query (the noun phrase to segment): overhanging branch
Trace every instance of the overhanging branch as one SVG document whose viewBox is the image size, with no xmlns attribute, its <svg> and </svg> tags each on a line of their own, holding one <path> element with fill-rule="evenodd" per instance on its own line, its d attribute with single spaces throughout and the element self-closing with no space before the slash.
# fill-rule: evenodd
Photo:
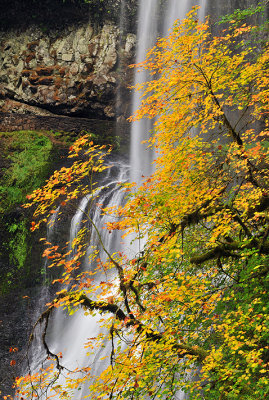
<svg viewBox="0 0 269 400">
<path fill-rule="evenodd" d="M 74 300 L 79 303 L 80 306 L 92 311 L 96 310 L 102 313 L 113 313 L 117 319 L 125 322 L 126 328 L 133 326 L 138 334 L 144 331 L 147 339 L 154 342 L 166 341 L 165 333 L 160 333 L 146 326 L 138 320 L 125 314 L 125 312 L 116 305 L 102 301 L 94 301 L 88 298 L 85 294 L 74 292 L 72 293 L 64 292 L 59 294 L 52 304 L 41 315 L 35 324 L 34 328 L 45 320 L 45 327 L 42 336 L 44 344 L 47 331 L 48 323 L 49 318 L 54 308 L 54 305 L 57 301 L 66 299 L 70 301 Z M 191 355 L 196 357 L 201 362 L 205 359 L 208 354 L 209 353 L 200 347 L 187 345 L 188 344 L 179 343 L 175 340 L 172 347 L 178 354 L 181 359 L 186 355 Z M 56 359 L 57 368 L 60 370 L 64 368 L 60 363 L 58 356 L 52 353 L 46 343 L 45 348 L 48 356 L 53 357 Z M 33 336 L 32 333 L 30 340 L 32 340 Z"/>
<path fill-rule="evenodd" d="M 225 244 L 217 246 L 214 248 L 204 253 L 190 258 L 190 262 L 193 264 L 200 265 L 207 261 L 217 258 L 221 256 L 226 257 L 241 258 L 241 252 L 247 249 L 256 249 L 260 251 L 260 253 L 269 254 L 269 241 L 258 241 L 255 237 L 253 239 L 247 242 L 243 242 L 235 241 Z"/>
</svg>

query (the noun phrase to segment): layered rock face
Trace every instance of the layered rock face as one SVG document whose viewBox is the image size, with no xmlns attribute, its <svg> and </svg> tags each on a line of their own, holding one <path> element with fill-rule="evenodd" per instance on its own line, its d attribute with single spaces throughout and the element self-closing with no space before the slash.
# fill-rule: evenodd
<svg viewBox="0 0 269 400">
<path fill-rule="evenodd" d="M 97 31 L 89 24 L 84 24 L 80 26 L 72 26 L 60 31 L 42 32 L 40 28 L 31 28 L 21 33 L 14 31 L 0 33 L 0 111 L 7 112 L 31 113 L 45 115 L 52 113 L 85 117 L 89 118 L 114 119 L 118 107 L 118 115 L 128 116 L 129 112 L 127 100 L 117 101 L 116 90 L 120 88 L 123 93 L 128 97 L 128 86 L 132 80 L 128 65 L 132 60 L 135 49 L 135 34 L 121 35 L 119 28 L 112 24 L 106 23 Z"/>
</svg>

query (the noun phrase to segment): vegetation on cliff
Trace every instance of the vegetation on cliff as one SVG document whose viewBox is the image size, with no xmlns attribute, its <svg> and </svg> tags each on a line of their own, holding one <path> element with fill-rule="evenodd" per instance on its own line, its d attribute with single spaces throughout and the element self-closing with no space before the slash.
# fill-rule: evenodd
<svg viewBox="0 0 269 400">
<path fill-rule="evenodd" d="M 26 194 L 43 184 L 46 178 L 51 171 L 50 167 L 51 159 L 52 143 L 48 136 L 41 133 L 28 131 L 22 131 L 18 132 L 0 132 L 1 149 L 0 204 L 1 240 L 1 257 L 2 261 L 1 270 L 1 277 L 0 294 L 3 294 L 18 287 L 23 287 L 27 281 L 32 280 L 37 277 L 38 273 L 34 273 L 29 264 L 29 255 L 31 250 L 29 230 L 29 220 L 20 205 L 24 203 Z"/>
<path fill-rule="evenodd" d="M 51 154 L 52 146 L 51 140 L 45 135 L 41 133 L 28 131 L 22 131 L 20 132 L 4 132 L 0 133 L 1 143 L 1 158 L 2 162 L 6 167 L 2 166 L 0 193 L 1 197 L 0 212 L 5 212 L 16 204 L 23 203 L 25 199 L 26 194 L 41 185 L 48 173 L 48 166 Z"/>
</svg>

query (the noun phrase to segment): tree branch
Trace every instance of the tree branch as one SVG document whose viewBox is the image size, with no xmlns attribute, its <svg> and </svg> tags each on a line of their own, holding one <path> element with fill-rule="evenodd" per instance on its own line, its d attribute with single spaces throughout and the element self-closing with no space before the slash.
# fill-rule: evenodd
<svg viewBox="0 0 269 400">
<path fill-rule="evenodd" d="M 251 241 L 245 242 L 234 241 L 230 243 L 226 243 L 218 246 L 200 255 L 196 256 L 190 258 L 190 263 L 198 265 L 202 264 L 205 262 L 218 257 L 222 256 L 227 257 L 240 258 L 241 256 L 240 252 L 246 249 L 251 249 L 255 248 L 264 254 L 269 254 L 269 241 L 262 242 L 264 240 L 259 241 L 254 237 Z M 239 251 L 236 253 L 232 252 L 234 251 Z"/>
<path fill-rule="evenodd" d="M 54 308 L 54 304 L 59 300 L 64 299 L 75 299 L 81 307 L 84 307 L 92 311 L 97 310 L 102 313 L 107 312 L 114 314 L 117 319 L 121 321 L 127 321 L 124 326 L 128 327 L 133 326 L 138 333 L 145 331 L 146 338 L 154 342 L 166 341 L 165 333 L 160 333 L 152 329 L 147 327 L 137 319 L 128 317 L 117 305 L 101 301 L 94 301 L 90 299 L 83 293 L 79 294 L 75 292 L 73 293 L 64 292 L 59 294 L 52 304 L 41 315 L 35 324 L 34 328 L 45 319 L 46 322 L 42 337 L 45 338 L 48 324 L 49 317 Z M 182 359 L 187 354 L 195 356 L 201 362 L 205 359 L 208 354 L 209 353 L 200 347 L 187 345 L 188 344 L 179 343 L 175 340 L 173 347 Z M 51 353 L 47 345 L 45 346 L 48 356 L 56 358 L 57 368 L 60 370 L 64 368 L 60 363 L 57 355 Z"/>
</svg>

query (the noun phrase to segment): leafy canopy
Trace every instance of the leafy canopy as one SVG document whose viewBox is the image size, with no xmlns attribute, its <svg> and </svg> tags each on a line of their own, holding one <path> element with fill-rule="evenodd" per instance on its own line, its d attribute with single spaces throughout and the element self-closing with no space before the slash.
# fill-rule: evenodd
<svg viewBox="0 0 269 400">
<path fill-rule="evenodd" d="M 92 258 L 96 258 L 97 270 L 114 270 L 118 277 L 97 284 L 91 271 L 74 273 L 85 250 L 83 229 L 76 239 L 77 252 L 72 259 L 62 255 L 55 246 L 45 250 L 53 265 L 65 267 L 60 282 L 65 285 L 37 322 L 44 322 L 43 343 L 48 357 L 51 361 L 48 367 L 17 380 L 18 391 L 22 397 L 30 394 L 34 397 L 45 389 L 49 399 L 55 396 L 65 399 L 83 384 L 90 386 L 91 399 L 175 399 L 179 390 L 187 391 L 190 399 L 234 399 L 247 400 L 265 398 L 268 393 L 268 368 L 269 364 L 268 339 L 268 304 L 267 300 L 269 244 L 268 131 L 269 59 L 268 49 L 251 47 L 248 43 L 252 28 L 244 25 L 228 30 L 217 37 L 211 37 L 209 22 L 199 23 L 194 8 L 182 22 L 176 22 L 169 36 L 159 39 L 155 47 L 149 51 L 146 61 L 135 67 L 147 69 L 152 76 L 152 80 L 136 87 L 144 92 L 144 99 L 140 108 L 131 119 L 154 118 L 154 133 L 148 144 L 157 150 L 156 171 L 134 192 L 131 185 L 126 185 L 127 203 L 119 209 L 102 209 L 118 218 L 107 226 L 110 231 L 121 230 L 130 233 L 146 243 L 133 258 L 122 252 L 108 253 L 98 232 L 100 244 L 108 258 L 104 261 L 100 261 L 98 249 L 92 251 Z M 92 376 L 91 367 L 67 371 L 61 363 L 61 355 L 53 354 L 46 342 L 47 323 L 53 308 L 64 307 L 74 312 L 80 307 L 88 314 L 99 312 L 107 315 L 100 322 L 107 327 L 107 336 L 113 343 L 108 365 L 99 376 Z M 55 173 L 46 186 L 30 195 L 33 204 L 37 205 L 33 230 L 60 204 L 80 195 L 80 189 L 68 184 L 90 174 L 92 169 L 104 169 L 102 149 L 91 145 L 88 150 L 89 162 L 75 161 L 75 167 Z M 103 345 L 104 333 L 84 344 L 90 353 Z M 74 157 L 80 153 L 85 137 L 72 149 Z M 65 385 L 59 383 L 58 376 L 63 373 L 66 377 Z M 96 229 L 89 213 L 85 216 Z"/>
</svg>

